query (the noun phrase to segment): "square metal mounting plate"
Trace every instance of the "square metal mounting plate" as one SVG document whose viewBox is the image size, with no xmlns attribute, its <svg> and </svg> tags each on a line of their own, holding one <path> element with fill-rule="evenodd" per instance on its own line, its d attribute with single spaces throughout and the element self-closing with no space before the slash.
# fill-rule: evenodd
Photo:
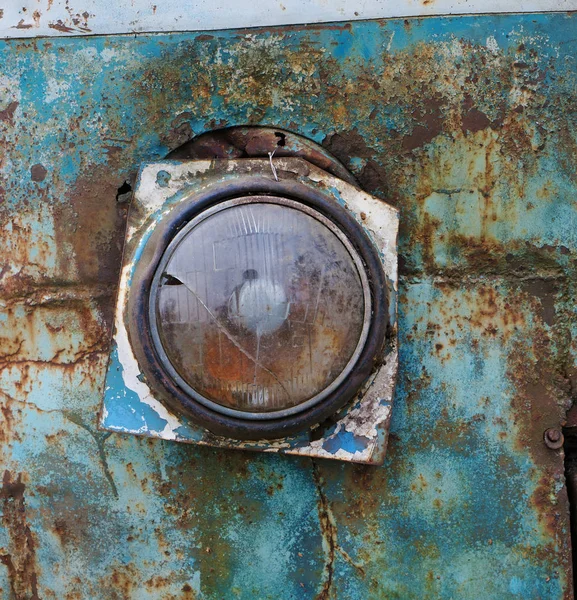
<svg viewBox="0 0 577 600">
<path fill-rule="evenodd" d="M 397 253 L 398 213 L 397 209 L 299 158 L 279 158 L 274 160 L 276 174 L 272 170 L 268 159 L 248 159 L 209 161 L 166 161 L 143 164 L 139 174 L 128 218 L 124 255 L 115 314 L 115 324 L 104 388 L 99 427 L 111 431 L 216 447 L 291 454 L 369 464 L 382 464 L 385 456 L 398 362 L 397 343 Z M 381 366 L 377 368 L 354 399 L 331 420 L 299 435 L 278 440 L 244 441 L 217 436 L 183 416 L 174 413 L 156 398 L 144 379 L 131 347 L 125 321 L 125 312 L 132 275 L 151 230 L 174 205 L 187 199 L 194 190 L 218 181 L 229 181 L 240 174 L 253 173 L 261 177 L 295 178 L 306 185 L 330 191 L 358 222 L 378 249 L 388 285 L 390 312 L 390 329 Z"/>
</svg>

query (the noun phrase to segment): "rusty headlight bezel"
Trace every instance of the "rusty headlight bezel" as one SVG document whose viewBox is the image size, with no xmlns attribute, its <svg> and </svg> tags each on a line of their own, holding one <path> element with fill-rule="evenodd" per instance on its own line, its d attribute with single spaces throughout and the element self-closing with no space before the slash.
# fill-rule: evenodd
<svg viewBox="0 0 577 600">
<path fill-rule="evenodd" d="M 213 433 L 233 438 L 252 440 L 281 438 L 309 428 L 336 413 L 353 398 L 372 372 L 382 352 L 388 321 L 388 303 L 386 282 L 378 252 L 358 222 L 336 200 L 329 191 L 323 192 L 294 181 L 276 181 L 258 176 L 243 175 L 228 183 L 215 184 L 184 198 L 164 218 L 154 229 L 136 266 L 128 299 L 127 325 L 135 355 L 148 384 L 170 408 L 186 415 Z M 234 416 L 210 407 L 194 398 L 181 387 L 168 371 L 157 350 L 150 315 L 150 296 L 158 267 L 171 243 L 183 228 L 204 211 L 224 202 L 252 195 L 284 198 L 310 208 L 332 222 L 347 238 L 361 259 L 367 276 L 371 302 L 371 319 L 366 340 L 350 373 L 340 385 L 319 402 L 298 412 L 277 418 L 259 419 Z"/>
</svg>

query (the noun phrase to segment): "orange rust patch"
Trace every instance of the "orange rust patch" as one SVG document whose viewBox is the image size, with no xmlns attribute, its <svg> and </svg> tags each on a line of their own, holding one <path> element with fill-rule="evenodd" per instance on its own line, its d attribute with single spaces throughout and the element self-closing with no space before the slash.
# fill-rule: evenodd
<svg viewBox="0 0 577 600">
<path fill-rule="evenodd" d="M 77 179 L 75 186 L 68 192 L 68 202 L 54 206 L 54 218 L 58 226 L 55 231 L 56 235 L 56 247 L 58 251 L 61 268 L 65 271 L 71 260 L 75 264 L 79 279 L 85 283 L 103 283 L 116 284 L 118 279 L 126 213 L 126 207 L 116 202 L 118 182 L 111 180 L 109 167 L 94 167 L 92 173 Z"/>
<path fill-rule="evenodd" d="M 4 121 L 11 125 L 13 124 L 14 120 L 14 114 L 19 104 L 17 101 L 11 101 L 6 108 L 0 111 L 0 121 Z"/>
</svg>

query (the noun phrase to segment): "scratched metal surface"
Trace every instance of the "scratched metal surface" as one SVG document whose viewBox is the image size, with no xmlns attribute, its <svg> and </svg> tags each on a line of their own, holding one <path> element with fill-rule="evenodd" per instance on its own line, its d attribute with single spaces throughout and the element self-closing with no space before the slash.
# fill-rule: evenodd
<svg viewBox="0 0 577 600">
<path fill-rule="evenodd" d="M 131 598 L 571 598 L 568 526 L 562 455 L 542 444 L 543 430 L 559 424 L 570 401 L 575 359 L 576 154 L 577 20 L 569 15 L 544 15 L 441 18 L 224 33 L 15 40 L 0 44 L 1 291 L 0 432 L 2 469 L 0 547 L 0 587 L 4 598 L 110 599 Z M 143 161 L 158 159 L 193 135 L 215 127 L 248 123 L 284 126 L 321 142 L 353 169 L 366 191 L 390 200 L 401 209 L 400 371 L 387 460 L 378 468 L 204 448 L 97 431 L 96 426 L 127 204 L 115 201 L 118 189 Z"/>
</svg>

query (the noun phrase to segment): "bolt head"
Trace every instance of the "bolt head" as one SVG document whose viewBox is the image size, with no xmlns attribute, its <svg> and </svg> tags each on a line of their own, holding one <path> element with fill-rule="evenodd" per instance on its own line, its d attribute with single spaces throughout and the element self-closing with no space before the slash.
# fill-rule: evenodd
<svg viewBox="0 0 577 600">
<path fill-rule="evenodd" d="M 554 449 L 560 449 L 563 445 L 564 441 L 564 437 L 560 429 L 550 428 L 544 432 L 544 439 L 545 443 L 549 448 Z"/>
</svg>

